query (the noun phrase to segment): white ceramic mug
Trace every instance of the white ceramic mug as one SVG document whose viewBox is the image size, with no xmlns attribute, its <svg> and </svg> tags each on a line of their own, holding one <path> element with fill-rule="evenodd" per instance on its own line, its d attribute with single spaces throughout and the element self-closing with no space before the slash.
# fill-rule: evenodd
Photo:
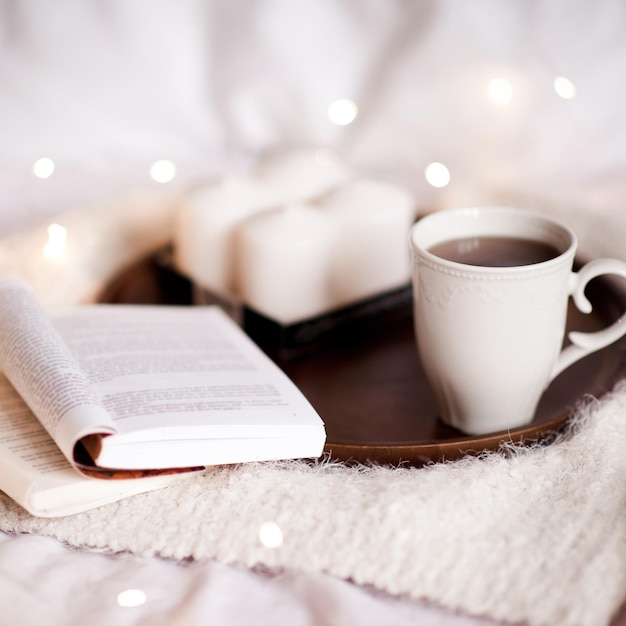
<svg viewBox="0 0 626 626">
<path fill-rule="evenodd" d="M 604 330 L 590 333 L 574 332 L 569 334 L 570 345 L 562 349 L 566 323 L 568 298 L 572 296 L 577 308 L 588 314 L 592 306 L 584 294 L 586 283 L 601 274 L 615 274 L 626 277 L 626 263 L 612 259 L 594 259 L 577 272 L 571 271 L 578 242 L 574 232 L 562 222 L 526 210 L 503 207 L 478 207 L 444 210 L 422 217 L 412 228 L 410 238 L 413 262 L 414 316 L 419 354 L 443 421 L 468 434 L 482 434 L 519 427 L 531 421 L 541 395 L 553 378 L 577 360 L 614 342 L 626 334 L 626 325 L 619 320 Z M 535 263 L 502 267 L 471 264 L 443 258 L 433 253 L 433 248 L 451 240 L 466 240 L 465 248 L 483 237 L 519 238 L 548 244 L 556 249 L 551 258 Z"/>
</svg>

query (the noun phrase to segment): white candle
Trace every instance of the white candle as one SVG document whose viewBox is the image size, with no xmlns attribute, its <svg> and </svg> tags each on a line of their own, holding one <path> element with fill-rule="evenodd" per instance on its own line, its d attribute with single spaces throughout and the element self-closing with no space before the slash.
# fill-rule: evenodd
<svg viewBox="0 0 626 626">
<path fill-rule="evenodd" d="M 216 182 L 202 186 L 188 193 L 182 200 L 176 215 L 174 234 L 175 264 L 179 270 L 199 285 L 223 295 L 230 295 L 237 292 L 233 241 L 234 230 L 239 223 L 252 214 L 267 209 L 272 206 L 275 200 L 268 190 L 255 179 L 243 176 L 228 176 Z"/>
<path fill-rule="evenodd" d="M 261 160 L 258 166 L 258 175 L 265 185 L 271 188 L 280 200 L 285 203 L 295 201 L 306 201 L 323 195 L 348 179 L 349 173 L 346 167 L 335 153 L 330 150 L 321 148 L 316 150 L 305 149 L 282 152 L 267 156 Z"/>
<path fill-rule="evenodd" d="M 338 241 L 338 229 L 336 221 L 329 215 L 310 206 L 299 204 L 254 216 L 241 223 L 237 232 L 237 247 L 239 266 L 240 290 L 243 301 L 256 310 L 282 323 L 289 323 L 315 316 L 330 309 L 330 294 L 329 287 L 334 256 Z"/>
<path fill-rule="evenodd" d="M 344 304 L 402 286 L 410 281 L 411 273 L 408 234 L 416 215 L 415 199 L 407 190 L 392 184 L 375 180 L 362 179 L 353 181 L 332 193 L 321 203 L 321 207 L 340 222 L 342 245 L 339 249 L 333 274 L 332 293 L 336 305 Z"/>
</svg>

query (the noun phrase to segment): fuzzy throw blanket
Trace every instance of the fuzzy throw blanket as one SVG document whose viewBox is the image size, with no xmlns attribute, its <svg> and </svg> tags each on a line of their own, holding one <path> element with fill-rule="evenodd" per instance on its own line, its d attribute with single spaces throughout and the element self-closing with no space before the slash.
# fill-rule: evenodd
<svg viewBox="0 0 626 626">
<path fill-rule="evenodd" d="M 426 599 L 447 607 L 510 622 L 524 622 L 531 625 L 564 624 L 596 626 L 609 623 L 626 596 L 626 384 L 619 384 L 611 394 L 601 399 L 582 398 L 569 429 L 550 445 L 516 449 L 419 469 L 355 468 L 333 463 L 286 462 L 214 468 L 161 491 L 144 494 L 82 514 L 58 519 L 35 519 L 6 497 L 0 497 L 0 528 L 9 532 L 46 534 L 77 548 L 155 555 L 178 560 L 207 559 L 279 571 L 325 572 L 391 593 Z M 134 225 L 124 221 L 129 212 L 105 210 L 89 215 L 90 231 L 99 215 L 105 235 L 112 221 L 127 234 L 121 238 L 105 237 L 107 249 L 89 239 L 89 258 L 99 260 L 80 265 L 84 272 L 74 278 L 71 300 L 87 300 L 112 266 L 100 267 L 103 258 L 124 264 L 129 250 L 154 245 L 167 230 L 169 210 L 150 208 L 150 226 L 135 237 Z M 27 277 L 50 307 L 69 303 L 69 295 L 46 289 L 41 269 Z M 40 234 L 30 233 L 5 242 L 6 258 L 19 259 L 20 251 L 39 244 Z M 616 227 L 602 242 L 604 247 L 624 240 Z M 275 542 L 262 542 L 258 533 L 263 527 L 274 531 Z M 80 233 L 81 219 L 78 215 L 68 233 Z"/>
</svg>

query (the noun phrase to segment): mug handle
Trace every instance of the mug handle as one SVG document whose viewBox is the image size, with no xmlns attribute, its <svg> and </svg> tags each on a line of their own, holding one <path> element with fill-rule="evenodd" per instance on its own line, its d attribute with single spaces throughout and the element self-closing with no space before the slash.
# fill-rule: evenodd
<svg viewBox="0 0 626 626">
<path fill-rule="evenodd" d="M 568 336 L 571 344 L 562 350 L 553 370 L 550 380 L 554 379 L 558 374 L 583 357 L 613 343 L 626 334 L 626 321 L 622 316 L 615 322 L 603 330 L 592 332 L 570 332 Z M 617 275 L 626 278 L 626 263 L 616 259 L 597 259 L 589 262 L 578 271 L 570 274 L 569 293 L 578 309 L 584 313 L 592 312 L 592 306 L 584 293 L 587 284 L 596 277 L 607 274 Z"/>
</svg>

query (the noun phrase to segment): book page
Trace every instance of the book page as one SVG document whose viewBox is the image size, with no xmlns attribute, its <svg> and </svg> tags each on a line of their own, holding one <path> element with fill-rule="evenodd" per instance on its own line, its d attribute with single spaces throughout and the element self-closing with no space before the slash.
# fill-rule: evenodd
<svg viewBox="0 0 626 626">
<path fill-rule="evenodd" d="M 47 517 L 70 514 L 89 509 L 130 496 L 166 486 L 187 477 L 183 474 L 174 474 L 144 477 L 137 479 L 98 480 L 86 477 L 77 472 L 68 461 L 50 436 L 6 378 L 0 374 L 0 488 L 23 507 L 34 515 Z"/>
<path fill-rule="evenodd" d="M 267 431 L 268 425 L 294 424 L 301 420 L 319 425 L 319 417 L 286 375 L 217 307 L 161 307 L 118 305 L 99 305 L 90 307 L 80 307 L 53 317 L 53 321 L 113 419 L 120 435 L 132 430 L 149 429 L 155 430 L 178 425 L 214 425 L 220 429 L 220 436 L 226 436 L 230 425 L 237 429 L 246 426 L 245 436 L 255 437 L 255 424 Z M 142 441 L 151 437 L 150 433 L 141 435 Z"/>
<path fill-rule="evenodd" d="M 13 463 L 19 465 L 24 475 L 24 490 L 30 482 L 44 474 L 70 470 L 75 477 L 77 475 L 50 436 L 6 378 L 0 374 L 0 457 L 5 460 L 10 458 Z"/>
<path fill-rule="evenodd" d="M 67 459 L 72 461 L 75 442 L 90 433 L 114 433 L 115 428 L 106 410 L 102 407 L 75 359 L 28 288 L 18 280 L 5 280 L 0 282 L 0 369 L 5 375 L 64 453 Z"/>
</svg>

